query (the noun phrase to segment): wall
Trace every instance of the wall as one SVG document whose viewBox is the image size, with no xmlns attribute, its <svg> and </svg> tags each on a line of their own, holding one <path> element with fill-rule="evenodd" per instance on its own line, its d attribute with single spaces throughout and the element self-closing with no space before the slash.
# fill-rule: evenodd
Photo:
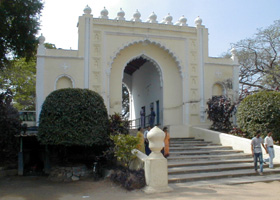
<svg viewBox="0 0 280 200">
<path fill-rule="evenodd" d="M 217 144 L 221 144 L 224 146 L 232 146 L 234 150 L 243 150 L 245 154 L 246 153 L 251 154 L 251 140 L 249 139 L 238 137 L 236 136 L 223 133 L 214 131 L 207 129 L 199 127 L 191 127 L 190 130 L 190 137 L 194 137 L 197 139 L 203 139 L 206 141 L 210 141 Z M 280 162 L 280 156 L 276 156 L 280 154 L 280 146 L 278 146 L 274 145 L 275 155 L 275 162 Z M 266 158 L 268 157 L 268 154 L 266 154 L 264 148 L 263 151 L 263 157 Z"/>
</svg>

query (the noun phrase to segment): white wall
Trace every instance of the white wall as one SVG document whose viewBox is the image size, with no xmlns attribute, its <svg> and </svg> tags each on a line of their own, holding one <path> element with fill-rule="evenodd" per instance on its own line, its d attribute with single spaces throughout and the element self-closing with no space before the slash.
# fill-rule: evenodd
<svg viewBox="0 0 280 200">
<path fill-rule="evenodd" d="M 190 137 L 194 137 L 197 139 L 203 139 L 206 141 L 210 141 L 217 144 L 221 144 L 224 146 L 231 146 L 235 150 L 243 150 L 245 154 L 246 153 L 251 154 L 251 140 L 249 139 L 243 138 L 228 134 L 214 131 L 207 129 L 199 127 L 191 127 L 190 130 Z M 275 162 L 280 162 L 280 146 L 278 146 L 274 145 L 275 155 L 275 159 L 274 157 Z M 264 148 L 263 151 L 263 157 L 266 158 L 268 157 L 268 154 L 266 154 Z"/>
<path fill-rule="evenodd" d="M 160 85 L 160 76 L 155 66 L 150 62 L 146 62 L 142 67 L 133 74 L 132 83 L 132 93 L 134 104 L 135 118 L 140 118 L 140 110 L 142 106 L 145 106 L 146 110 L 146 115 L 150 114 L 150 103 L 154 102 L 154 110 L 156 113 L 156 101 L 158 101 L 159 99 L 160 105 L 160 113 L 162 113 L 162 88 Z"/>
</svg>

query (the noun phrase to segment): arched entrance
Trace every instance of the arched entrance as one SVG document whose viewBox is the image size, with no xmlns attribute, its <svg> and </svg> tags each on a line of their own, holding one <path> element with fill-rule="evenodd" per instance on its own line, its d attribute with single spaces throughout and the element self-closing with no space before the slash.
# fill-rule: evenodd
<svg viewBox="0 0 280 200">
<path fill-rule="evenodd" d="M 163 124 L 162 119 L 162 106 L 163 98 L 162 79 L 162 75 L 161 70 L 157 64 L 152 60 L 146 56 L 142 55 L 142 56 L 132 59 L 126 66 L 124 70 L 123 83 L 127 86 L 130 93 L 130 112 L 129 119 L 132 120 L 132 126 L 137 128 L 141 126 L 143 128 L 148 126 L 159 125 Z M 156 117 L 151 117 L 152 109 Z M 153 118 L 153 120 L 150 119 Z"/>
<path fill-rule="evenodd" d="M 116 113 L 120 113 L 122 108 L 122 84 L 123 82 L 128 86 L 132 96 L 131 100 L 132 106 L 130 119 L 135 119 L 140 117 L 140 109 L 145 105 L 146 115 L 150 113 L 150 109 L 153 105 L 154 110 L 159 115 L 155 122 L 157 123 L 159 118 L 159 123 L 161 126 L 168 125 L 178 125 L 183 123 L 182 79 L 180 70 L 176 62 L 172 56 L 168 51 L 156 44 L 143 42 L 140 42 L 126 47 L 119 52 L 115 58 L 111 66 L 111 72 L 109 76 L 110 100 L 110 106 L 109 110 L 110 114 Z M 131 66 L 135 63 L 137 63 L 136 70 Z"/>
</svg>

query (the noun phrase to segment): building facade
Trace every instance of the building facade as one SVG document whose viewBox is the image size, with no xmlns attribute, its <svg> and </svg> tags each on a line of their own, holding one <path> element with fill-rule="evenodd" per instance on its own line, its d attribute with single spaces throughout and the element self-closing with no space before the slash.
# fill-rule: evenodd
<svg viewBox="0 0 280 200">
<path fill-rule="evenodd" d="M 98 92 L 103 98 L 109 114 L 122 113 L 122 83 L 127 87 L 130 95 L 130 120 L 140 119 L 141 109 L 145 110 L 146 115 L 150 115 L 150 109 L 153 108 L 156 114 L 155 123 L 161 126 L 169 126 L 174 138 L 188 136 L 189 126 L 209 124 L 205 111 L 207 100 L 214 95 L 226 95 L 234 101 L 238 96 L 238 62 L 233 49 L 231 58 L 213 58 L 208 56 L 208 30 L 203 24 L 199 17 L 195 19 L 195 28 L 187 25 L 187 19 L 183 16 L 173 25 L 172 16 L 168 15 L 161 23 L 157 22 L 157 17 L 153 12 L 146 22 L 140 20 L 141 15 L 137 10 L 130 21 L 124 20 L 125 13 L 121 9 L 115 19 L 108 19 L 108 12 L 104 7 L 99 18 L 92 18 L 91 9 L 87 6 L 84 10 L 84 14 L 78 18 L 78 50 L 44 49 L 45 38 L 40 35 L 37 56 L 37 81 L 36 85 L 37 101 L 36 114 L 38 119 L 41 107 L 45 99 L 52 91 L 62 88 L 86 88 Z"/>
</svg>

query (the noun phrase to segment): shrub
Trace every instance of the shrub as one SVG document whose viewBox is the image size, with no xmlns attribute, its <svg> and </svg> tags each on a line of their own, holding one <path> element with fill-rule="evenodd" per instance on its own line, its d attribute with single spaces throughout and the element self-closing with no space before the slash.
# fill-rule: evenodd
<svg viewBox="0 0 280 200">
<path fill-rule="evenodd" d="M 106 108 L 102 97 L 96 92 L 86 89 L 69 89 L 63 89 L 57 90 L 48 95 L 43 104 L 39 120 L 38 138 L 40 142 L 44 144 L 69 146 L 76 145 L 88 146 L 99 145 L 104 145 L 108 137 L 108 117 Z"/>
<path fill-rule="evenodd" d="M 226 131 L 231 130 L 232 126 L 230 120 L 234 111 L 236 106 L 232 105 L 230 100 L 224 96 L 213 96 L 211 100 L 210 98 L 207 103 L 208 107 L 208 109 L 206 109 L 206 111 L 208 115 L 208 119 L 213 122 L 213 123 L 210 128 L 213 130 L 220 131 Z"/>
<path fill-rule="evenodd" d="M 109 130 L 110 134 L 116 135 L 119 134 L 128 134 L 129 132 L 129 121 L 123 118 L 119 113 L 114 113 L 116 114 L 110 115 L 109 120 Z"/>
<path fill-rule="evenodd" d="M 118 113 L 114 113 L 114 114 L 109 116 L 109 132 L 111 136 L 122 134 L 126 135 L 127 134 L 129 133 L 129 122 L 125 119 Z M 108 139 L 107 142 L 106 141 L 108 147 L 106 151 L 103 152 L 103 155 L 106 160 L 107 160 L 108 164 L 114 165 L 116 164 L 116 160 L 114 155 L 115 153 L 115 145 L 112 139 Z"/>
<path fill-rule="evenodd" d="M 114 170 L 114 171 L 109 178 L 114 182 L 122 185 L 125 189 L 130 190 L 143 188 L 146 185 L 144 171 L 143 169 L 137 170 L 131 170 L 125 168 L 121 168 Z"/>
<path fill-rule="evenodd" d="M 139 138 L 130 135 L 126 135 L 120 134 L 118 135 L 111 135 L 110 137 L 113 141 L 115 146 L 114 149 L 114 154 L 117 159 L 124 164 L 125 167 L 129 167 L 130 162 L 137 157 L 133 154 L 132 153 L 131 151 L 136 148 L 139 142 Z"/>
<path fill-rule="evenodd" d="M 265 134 L 269 128 L 273 133 L 273 138 L 276 140 L 280 140 L 280 93 L 271 91 L 262 91 L 246 97 L 240 104 L 238 108 L 237 115 L 238 126 L 244 131 L 248 132 L 252 138 L 254 134 L 257 130 L 261 130 Z"/>
<path fill-rule="evenodd" d="M 0 135 L 1 139 L 0 140 L 0 154 L 1 162 L 12 162 L 16 161 L 17 157 L 18 147 L 18 141 L 15 137 L 15 135 L 20 133 L 21 125 L 18 111 L 11 105 L 13 95 L 11 91 L 7 89 L 7 91 L 0 94 Z"/>
</svg>

